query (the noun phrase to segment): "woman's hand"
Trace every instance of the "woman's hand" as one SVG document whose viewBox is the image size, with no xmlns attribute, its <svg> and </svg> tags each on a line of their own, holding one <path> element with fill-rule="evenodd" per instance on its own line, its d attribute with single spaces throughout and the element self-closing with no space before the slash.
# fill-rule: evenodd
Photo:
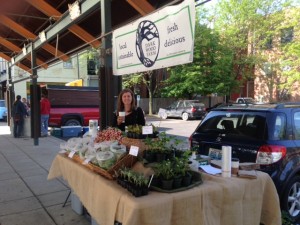
<svg viewBox="0 0 300 225">
<path fill-rule="evenodd" d="M 120 125 L 121 125 L 124 119 L 124 117 L 118 116 L 117 119 L 117 124 Z"/>
</svg>

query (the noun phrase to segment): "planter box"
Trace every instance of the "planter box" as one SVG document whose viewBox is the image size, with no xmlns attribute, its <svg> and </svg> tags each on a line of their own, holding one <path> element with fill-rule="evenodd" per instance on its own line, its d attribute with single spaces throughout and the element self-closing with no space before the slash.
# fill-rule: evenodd
<svg viewBox="0 0 300 225">
<path fill-rule="evenodd" d="M 62 137 L 77 137 L 81 135 L 82 133 L 82 127 L 80 126 L 63 126 L 61 127 L 62 133 Z"/>
</svg>

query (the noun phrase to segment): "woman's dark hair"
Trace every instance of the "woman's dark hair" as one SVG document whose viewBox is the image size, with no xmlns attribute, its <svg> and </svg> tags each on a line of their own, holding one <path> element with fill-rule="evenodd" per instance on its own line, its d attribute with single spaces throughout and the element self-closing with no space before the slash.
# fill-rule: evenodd
<svg viewBox="0 0 300 225">
<path fill-rule="evenodd" d="M 124 93 L 130 93 L 132 97 L 131 107 L 131 111 L 135 109 L 135 105 L 136 105 L 134 94 L 132 90 L 128 89 L 123 89 L 120 93 L 118 97 L 117 108 L 117 112 L 124 111 L 124 103 L 122 101 L 122 97 Z"/>
</svg>

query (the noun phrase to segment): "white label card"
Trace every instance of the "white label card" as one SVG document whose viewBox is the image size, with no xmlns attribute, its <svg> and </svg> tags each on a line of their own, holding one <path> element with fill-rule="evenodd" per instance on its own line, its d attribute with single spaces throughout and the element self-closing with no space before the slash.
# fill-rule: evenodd
<svg viewBox="0 0 300 225">
<path fill-rule="evenodd" d="M 75 151 L 71 151 L 68 156 L 69 158 L 73 158 L 73 157 L 76 152 Z"/>
<path fill-rule="evenodd" d="M 129 154 L 135 156 L 137 156 L 138 155 L 139 147 L 135 146 L 131 146 L 130 149 Z"/>
<path fill-rule="evenodd" d="M 143 126 L 142 129 L 142 134 L 146 135 L 147 134 L 153 134 L 153 127 L 151 126 Z"/>
<path fill-rule="evenodd" d="M 87 165 L 90 161 L 92 159 L 88 159 L 88 158 L 84 160 L 82 164 L 85 165 Z"/>
</svg>

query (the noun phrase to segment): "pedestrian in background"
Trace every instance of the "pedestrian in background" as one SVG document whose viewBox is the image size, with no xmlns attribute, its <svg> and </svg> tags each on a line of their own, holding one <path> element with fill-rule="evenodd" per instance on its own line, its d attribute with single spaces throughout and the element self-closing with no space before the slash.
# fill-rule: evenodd
<svg viewBox="0 0 300 225">
<path fill-rule="evenodd" d="M 30 116 L 30 107 L 29 103 L 28 103 L 26 98 L 22 98 L 22 101 L 25 107 L 27 114 L 27 116 Z"/>
<path fill-rule="evenodd" d="M 50 112 L 51 106 L 50 102 L 45 94 L 42 94 L 42 97 L 40 101 L 40 105 L 41 121 L 41 136 L 44 137 L 48 136 L 48 125 Z"/>
<path fill-rule="evenodd" d="M 27 112 L 24 105 L 21 101 L 21 96 L 19 95 L 18 94 L 14 103 L 13 102 L 12 110 L 12 114 L 14 127 L 13 130 L 13 134 L 15 138 L 19 138 L 23 134 L 24 124 L 24 118 L 27 114 Z"/>
</svg>

